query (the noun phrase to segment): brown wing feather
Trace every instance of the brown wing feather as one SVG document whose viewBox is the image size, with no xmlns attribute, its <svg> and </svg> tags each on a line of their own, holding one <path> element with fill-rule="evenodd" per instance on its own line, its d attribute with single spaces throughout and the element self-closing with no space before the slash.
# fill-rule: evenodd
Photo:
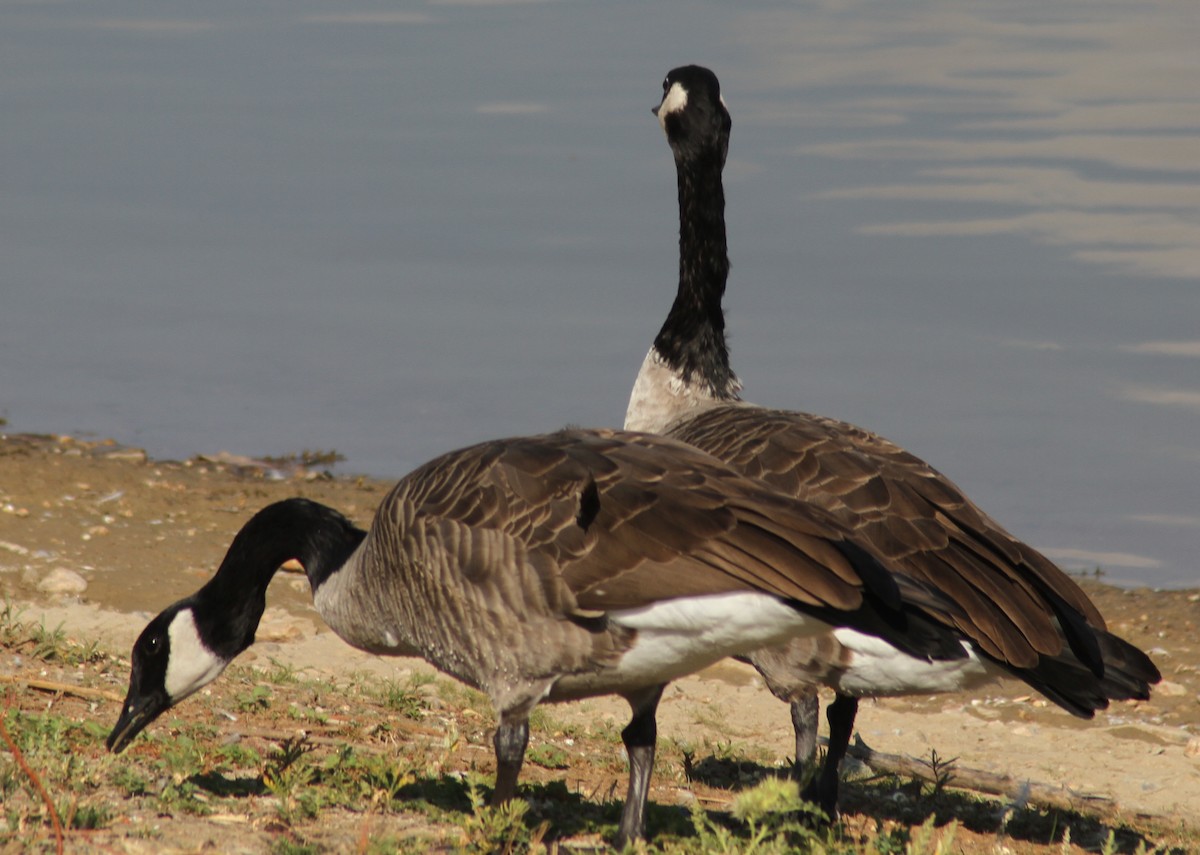
<svg viewBox="0 0 1200 855">
<path fill-rule="evenodd" d="M 1019 667 L 1029 667 L 1041 654 L 1058 655 L 1063 648 L 1063 633 L 1055 614 L 1064 605 L 1078 612 L 1091 627 L 1104 629 L 1104 621 L 1088 597 L 1067 575 L 1037 552 L 1019 542 L 973 504 L 950 480 L 916 457 L 879 436 L 847 424 L 808 414 L 731 404 L 703 412 L 674 428 L 669 435 L 695 446 L 784 492 L 825 509 L 913 578 L 934 585 L 961 606 L 967 617 L 956 620 L 962 630 L 991 654 Z"/>
<path fill-rule="evenodd" d="M 956 607 L 935 591 L 893 576 L 873 553 L 865 551 L 829 513 L 783 495 L 684 443 L 662 437 L 606 431 L 567 431 L 552 435 L 493 441 L 445 455 L 410 473 L 382 502 L 358 563 L 380 570 L 354 589 L 354 625 L 374 626 L 400 620 L 412 644 L 440 667 L 492 693 L 500 708 L 530 703 L 558 676 L 591 672 L 618 659 L 634 640 L 634 631 L 606 619 L 605 610 L 634 608 L 680 597 L 746 591 L 773 594 L 834 623 L 882 635 L 918 656 L 950 656 L 961 653 L 956 638 L 943 628 L 959 619 Z"/>
<path fill-rule="evenodd" d="M 763 485 L 743 477 L 694 448 L 668 438 L 603 431 L 565 431 L 557 434 L 492 442 L 453 453 L 413 472 L 396 487 L 397 497 L 410 504 L 417 519 L 449 521 L 466 531 L 494 529 L 530 556 L 540 555 L 546 603 L 565 603 L 588 610 L 633 607 L 680 596 L 756 589 L 816 606 L 845 611 L 860 607 L 864 582 L 836 544 L 843 537 L 840 525 L 822 512 L 782 498 Z M 499 584 L 487 571 L 489 559 L 462 546 L 455 558 L 465 579 L 474 584 Z M 579 525 L 580 496 L 594 482 L 599 510 L 585 529 Z"/>
</svg>

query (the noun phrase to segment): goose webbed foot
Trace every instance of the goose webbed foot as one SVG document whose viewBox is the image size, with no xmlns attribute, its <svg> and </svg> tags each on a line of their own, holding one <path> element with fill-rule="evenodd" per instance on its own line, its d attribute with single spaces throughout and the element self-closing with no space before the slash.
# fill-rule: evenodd
<svg viewBox="0 0 1200 855">
<path fill-rule="evenodd" d="M 515 797 L 518 777 L 522 768 L 524 755 L 528 744 L 529 734 L 528 718 L 524 717 L 510 719 L 501 714 L 501 719 L 494 736 L 494 747 L 497 763 L 496 781 L 492 799 L 492 806 L 502 805 Z"/>
<path fill-rule="evenodd" d="M 822 768 L 801 794 L 802 798 L 815 804 L 833 821 L 838 817 L 837 806 L 841 762 L 847 752 L 858 707 L 858 699 L 850 696 L 838 694 L 834 702 L 828 706 L 826 713 L 830 729 L 828 750 Z"/>
<path fill-rule="evenodd" d="M 633 710 L 631 721 L 622 731 L 622 739 L 628 755 L 630 767 L 629 784 L 614 846 L 619 850 L 624 849 L 630 842 L 644 837 L 645 812 L 648 799 L 650 777 L 653 769 L 656 746 L 656 710 L 665 685 L 659 685 L 627 698 Z"/>
</svg>

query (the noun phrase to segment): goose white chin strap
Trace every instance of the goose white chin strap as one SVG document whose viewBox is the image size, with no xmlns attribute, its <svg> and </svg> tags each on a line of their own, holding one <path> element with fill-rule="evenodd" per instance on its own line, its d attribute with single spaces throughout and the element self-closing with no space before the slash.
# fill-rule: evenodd
<svg viewBox="0 0 1200 855">
<path fill-rule="evenodd" d="M 200 638 L 192 610 L 187 608 L 178 612 L 168 628 L 169 644 L 169 656 L 164 687 L 172 703 L 177 703 L 209 683 L 222 673 L 228 663 L 208 648 Z"/>
</svg>

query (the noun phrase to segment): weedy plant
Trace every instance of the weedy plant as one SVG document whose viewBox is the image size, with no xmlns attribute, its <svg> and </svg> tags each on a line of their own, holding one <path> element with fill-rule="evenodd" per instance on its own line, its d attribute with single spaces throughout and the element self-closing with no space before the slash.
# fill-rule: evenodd
<svg viewBox="0 0 1200 855">
<path fill-rule="evenodd" d="M 468 790 L 472 811 L 462 824 L 461 851 L 476 853 L 503 853 L 509 855 L 546 852 L 546 848 L 542 841 L 549 829 L 549 821 L 544 821 L 531 829 L 527 823 L 528 803 L 520 799 L 515 799 L 499 807 L 488 806 L 479 786 L 473 784 Z"/>
<path fill-rule="evenodd" d="M 399 713 L 405 718 L 417 720 L 423 717 L 428 707 L 424 698 L 417 689 L 420 684 L 414 682 L 410 679 L 406 684 L 392 679 L 384 681 L 379 690 L 378 695 L 383 703 L 387 708 Z"/>
<path fill-rule="evenodd" d="M 269 659 L 272 667 L 268 669 L 258 669 L 258 673 L 264 680 L 277 685 L 293 685 L 300 682 L 295 666 L 282 662 L 273 657 Z"/>
<path fill-rule="evenodd" d="M 530 746 L 526 753 L 527 761 L 548 769 L 565 769 L 570 767 L 570 755 L 564 750 L 550 743 L 538 743 Z"/>
<path fill-rule="evenodd" d="M 257 710 L 264 710 L 270 707 L 273 698 L 271 690 L 267 687 L 262 685 L 255 685 L 246 692 L 237 695 L 236 700 L 237 707 L 241 712 L 245 713 Z"/>
<path fill-rule="evenodd" d="M 68 639 L 60 623 L 54 630 L 48 630 L 43 623 L 32 630 L 33 655 L 40 659 L 50 662 L 56 661 L 71 666 L 100 661 L 105 658 L 96 641 L 85 644 L 81 644 Z"/>
<path fill-rule="evenodd" d="M 945 759 L 940 757 L 936 749 L 930 749 L 930 760 L 921 762 L 928 766 L 934 780 L 930 797 L 936 799 L 944 790 L 953 777 L 957 758 Z"/>
<path fill-rule="evenodd" d="M 283 822 L 290 824 L 297 815 L 310 819 L 318 816 L 321 800 L 320 791 L 309 787 L 316 775 L 316 770 L 307 762 L 301 762 L 312 749 L 312 745 L 302 739 L 288 739 L 281 743 L 274 754 L 270 757 L 262 773 L 264 787 L 279 800 L 278 815 Z"/>
<path fill-rule="evenodd" d="M 0 644 L 10 647 L 16 646 L 20 639 L 20 635 L 24 630 L 24 624 L 20 621 L 20 617 L 24 610 L 14 605 L 10 599 L 6 597 L 3 606 L 0 610 Z"/>
<path fill-rule="evenodd" d="M 48 629 L 44 623 L 34 625 L 20 620 L 24 610 L 15 605 L 7 598 L 0 612 L 0 645 L 16 650 L 24 650 L 34 657 L 43 661 L 59 663 L 72 667 L 105 661 L 108 657 L 100 648 L 99 643 L 95 640 L 85 643 L 79 643 L 68 638 L 61 623 L 53 629 Z"/>
</svg>

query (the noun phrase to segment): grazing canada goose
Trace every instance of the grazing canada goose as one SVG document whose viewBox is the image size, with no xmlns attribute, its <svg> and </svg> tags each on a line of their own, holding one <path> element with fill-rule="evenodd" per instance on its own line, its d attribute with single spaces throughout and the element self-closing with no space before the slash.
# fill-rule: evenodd
<svg viewBox="0 0 1200 855">
<path fill-rule="evenodd" d="M 812 414 L 760 408 L 740 400 L 740 383 L 729 365 L 722 305 L 728 271 L 722 176 L 731 125 L 716 76 L 706 68 L 690 66 L 673 69 L 664 80 L 662 102 L 653 110 L 666 134 L 676 162 L 680 225 L 679 285 L 676 299 L 636 378 L 626 416 L 625 429 L 658 432 L 687 442 L 799 500 L 823 507 L 897 566 L 901 573 L 932 586 L 961 606 L 952 626 L 970 640 L 971 658 L 964 662 L 920 662 L 905 656 L 902 668 L 884 643 L 874 651 L 849 651 L 832 636 L 810 636 L 749 656 L 775 695 L 791 703 L 796 740 L 797 774 L 814 753 L 817 709 L 814 683 L 829 686 L 839 694 L 829 709 L 830 745 L 825 767 L 805 793 L 832 816 L 836 807 L 839 763 L 848 745 L 859 696 L 918 694 L 973 688 L 999 676 L 1016 675 L 1076 716 L 1089 717 L 1115 699 L 1145 699 L 1160 673 L 1143 652 L 1107 632 L 1100 612 L 1077 585 L 1045 557 L 1007 533 L 939 472 L 895 444 L 858 427 Z"/>
<path fill-rule="evenodd" d="M 958 608 L 924 586 L 894 575 L 850 539 L 829 515 L 782 496 L 683 443 L 651 435 L 573 430 L 548 435 L 487 442 L 437 458 L 401 480 L 383 500 L 367 533 L 330 508 L 299 498 L 275 503 L 256 513 L 237 534 L 214 577 L 195 594 L 170 606 L 149 623 L 133 647 L 129 693 L 106 745 L 117 753 L 164 711 L 215 679 L 234 657 L 253 643 L 271 577 L 290 558 L 304 566 L 319 614 L 342 639 L 357 648 L 383 655 L 418 655 L 490 697 L 498 713 L 495 802 L 513 797 L 528 738 L 528 716 L 536 704 L 606 694 L 622 695 L 632 707 L 632 720 L 622 734 L 630 759 L 630 788 L 619 825 L 618 846 L 641 835 L 655 748 L 655 710 L 665 683 L 716 661 L 796 636 L 834 633 L 851 648 L 886 638 L 915 658 L 968 659 L 957 633 L 945 631 Z"/>
</svg>

